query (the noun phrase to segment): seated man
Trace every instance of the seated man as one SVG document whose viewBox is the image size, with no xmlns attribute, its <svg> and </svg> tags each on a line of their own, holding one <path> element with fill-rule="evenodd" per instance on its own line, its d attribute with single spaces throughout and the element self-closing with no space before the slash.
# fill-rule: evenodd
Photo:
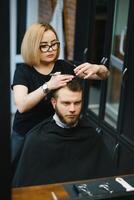
<svg viewBox="0 0 134 200">
<path fill-rule="evenodd" d="M 55 115 L 39 124 L 28 133 L 25 142 L 23 150 L 13 182 L 13 186 L 23 186 L 55 183 L 60 182 L 70 181 L 94 178 L 113 175 L 113 165 L 112 160 L 105 145 L 104 144 L 101 135 L 99 135 L 91 125 L 89 119 L 85 117 L 81 117 L 82 101 L 83 92 L 82 87 L 83 89 L 80 79 L 74 78 L 73 80 L 67 83 L 67 85 L 61 88 L 54 91 L 51 100 L 52 105 L 55 110 Z"/>
</svg>

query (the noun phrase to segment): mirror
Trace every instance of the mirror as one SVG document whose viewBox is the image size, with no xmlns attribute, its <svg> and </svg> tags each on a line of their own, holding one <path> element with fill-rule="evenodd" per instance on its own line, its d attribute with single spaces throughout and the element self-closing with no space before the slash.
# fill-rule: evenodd
<svg viewBox="0 0 134 200">
<path fill-rule="evenodd" d="M 43 14 L 40 9 L 38 10 L 36 9 L 44 6 L 44 11 L 49 9 L 45 7 L 47 5 L 52 12 L 50 4 L 41 4 L 41 1 L 34 1 L 30 4 L 31 1 L 29 0 L 27 6 L 30 6 L 26 9 L 30 12 L 27 13 L 27 18 L 26 22 L 25 19 L 21 19 L 22 23 L 13 23 L 15 24 L 16 26 L 12 26 L 11 27 L 11 76 L 13 79 L 13 75 L 14 71 L 18 64 L 22 63 L 23 61 L 18 50 L 20 46 L 17 46 L 21 44 L 22 36 L 22 35 L 17 34 L 19 29 L 19 33 L 24 33 L 25 28 L 31 23 L 33 22 L 32 20 L 33 15 L 31 15 L 29 8 L 32 4 L 33 8 L 30 10 L 35 10 L 34 21 L 40 20 L 45 20 Z M 103 56 L 103 51 L 105 40 L 105 35 L 107 19 L 108 14 L 107 11 L 107 5 L 109 1 L 96 1 L 96 12 L 95 19 L 94 34 L 93 32 L 94 37 L 91 45 L 89 44 L 92 48 L 92 53 L 91 58 L 93 63 L 100 63 L 101 60 Z M 92 84 L 90 89 L 89 100 L 89 106 L 88 104 L 89 109 L 97 115 L 99 115 L 100 95 L 100 81 L 92 81 Z M 67 48 L 68 48 L 67 59 L 72 59 L 73 57 L 73 50 L 70 54 L 70 49 L 73 49 L 73 40 L 70 42 L 69 38 L 73 38 L 74 34 L 74 29 L 71 30 L 71 27 L 75 27 L 75 23 L 76 1 L 72 1 L 75 2 L 72 7 L 73 11 L 72 23 L 70 26 L 71 33 L 67 33 L 68 24 L 66 20 L 66 34 L 68 38 L 69 43 L 68 41 Z M 122 25 L 123 28 L 121 33 L 122 39 L 119 46 L 120 46 L 120 50 L 124 55 L 124 42 L 126 19 L 125 20 L 125 24 Z M 17 22 L 17 18 L 20 14 L 17 10 L 17 14 L 13 12 L 15 6 L 17 9 L 17 5 L 14 3 L 14 7 L 13 7 L 11 9 L 11 24 L 14 22 Z M 11 108 L 12 115 L 12 119 L 13 119 L 16 109 L 12 99 L 12 110 Z M 106 106 L 106 116 L 105 120 L 109 122 L 107 119 L 109 113 L 111 114 L 108 110 L 108 106 Z M 25 12 L 25 6 L 27 5 L 23 5 L 23 11 L 21 8 L 21 12 L 22 17 Z M 69 17 L 69 14 L 66 9 L 66 16 Z M 120 2 L 118 6 L 122 5 L 121 1 L 117 1 Z M 128 14 L 127 11 L 127 5 L 126 7 L 126 13 L 124 14 Z M 50 15 L 47 19 L 49 23 Z M 108 99 L 109 102 L 110 100 L 109 96 L 112 97 L 109 94 Z M 17 24 L 21 27 L 16 28 Z M 55 1 L 48 1 L 49 3 Z M 21 26 L 23 24 L 23 29 Z M 15 29 L 17 31 L 14 33 Z M 71 47 L 69 46 L 70 44 L 71 42 Z M 51 11 L 49 14 L 51 15 Z M 114 124 L 115 128 L 116 124 Z M 117 25 L 119 25 L 118 22 Z M 17 45 L 16 43 L 17 40 Z"/>
</svg>

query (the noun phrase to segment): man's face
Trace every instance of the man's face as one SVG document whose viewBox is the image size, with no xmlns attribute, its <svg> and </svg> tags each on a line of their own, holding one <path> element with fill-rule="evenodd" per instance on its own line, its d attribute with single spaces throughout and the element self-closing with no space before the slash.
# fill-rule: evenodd
<svg viewBox="0 0 134 200">
<path fill-rule="evenodd" d="M 57 94 L 57 98 L 52 98 L 52 100 L 51 101 L 56 113 L 59 117 L 62 122 L 70 126 L 72 126 L 76 123 L 79 118 L 81 112 L 82 104 L 82 91 L 74 92 L 70 90 L 66 87 L 59 89 L 59 90 Z"/>
</svg>

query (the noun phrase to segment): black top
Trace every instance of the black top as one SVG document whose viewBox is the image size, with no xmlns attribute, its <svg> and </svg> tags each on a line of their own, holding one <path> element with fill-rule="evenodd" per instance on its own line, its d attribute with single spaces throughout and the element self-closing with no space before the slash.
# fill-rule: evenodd
<svg viewBox="0 0 134 200">
<path fill-rule="evenodd" d="M 20 134 L 24 134 L 26 133 L 37 124 L 48 117 L 52 115 L 54 112 L 50 101 L 51 93 L 47 95 L 47 98 L 44 97 L 44 98 L 40 103 L 30 110 L 24 113 L 20 113 L 19 111 L 16 112 L 13 124 L 13 130 Z M 38 72 L 33 68 L 35 67 L 31 67 L 25 64 L 22 64 L 17 67 L 15 72 L 14 77 L 13 83 L 11 87 L 13 88 L 14 85 L 23 85 L 27 87 L 28 89 L 28 93 L 29 93 L 35 90 L 45 83 L 45 82 L 49 81 L 51 77 L 48 75 L 44 75 Z M 73 70 L 73 66 L 72 64 L 67 62 L 68 61 L 61 60 L 57 60 L 51 73 L 54 73 L 59 71 L 63 74 L 74 74 Z"/>
<path fill-rule="evenodd" d="M 27 134 L 24 146 L 16 172 L 14 177 L 13 184 L 14 187 L 31 185 L 50 184 L 52 183 L 69 181 L 80 180 L 114 175 L 114 166 L 110 155 L 103 141 L 101 136 L 91 127 L 89 119 L 80 119 L 80 120 L 76 127 L 68 129 L 62 128 L 56 125 L 55 121 L 50 116 L 50 118 L 42 122 L 35 127 Z"/>
</svg>

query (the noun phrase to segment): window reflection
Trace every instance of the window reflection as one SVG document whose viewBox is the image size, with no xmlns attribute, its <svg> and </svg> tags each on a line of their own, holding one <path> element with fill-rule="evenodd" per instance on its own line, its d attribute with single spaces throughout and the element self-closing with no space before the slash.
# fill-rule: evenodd
<svg viewBox="0 0 134 200">
<path fill-rule="evenodd" d="M 103 51 L 105 39 L 105 33 L 107 17 L 107 5 L 108 1 L 107 0 L 101 1 L 97 0 L 96 3 L 96 11 L 94 27 L 93 33 L 92 44 L 89 45 L 89 46 L 91 45 L 91 49 L 92 49 L 90 57 L 93 64 L 94 63 L 100 63 L 103 57 Z M 101 81 L 91 81 L 90 89 L 89 94 L 89 103 L 88 108 L 97 115 L 99 115 L 100 101 L 100 97 L 101 93 L 100 89 L 101 85 Z"/>
<path fill-rule="evenodd" d="M 117 0 L 116 2 L 114 20 L 113 32 L 112 41 L 112 46 L 110 60 L 110 66 L 111 74 L 108 81 L 108 87 L 106 104 L 105 117 L 105 121 L 106 121 L 112 126 L 115 128 L 117 128 L 118 115 L 119 109 L 120 96 L 122 77 L 122 72 L 124 59 L 125 49 L 125 41 L 126 35 L 127 23 L 129 4 L 129 0 Z"/>
</svg>

